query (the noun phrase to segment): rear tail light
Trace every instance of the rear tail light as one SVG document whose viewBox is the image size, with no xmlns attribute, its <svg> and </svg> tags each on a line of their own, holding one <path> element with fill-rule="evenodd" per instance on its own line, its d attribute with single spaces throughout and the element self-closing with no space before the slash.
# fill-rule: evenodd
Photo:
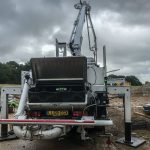
<svg viewBox="0 0 150 150">
<path fill-rule="evenodd" d="M 83 112 L 81 111 L 73 111 L 73 117 L 79 117 L 83 115 Z"/>
<path fill-rule="evenodd" d="M 40 111 L 30 111 L 29 113 L 28 111 L 28 116 L 33 117 L 40 117 L 42 115 Z"/>
</svg>

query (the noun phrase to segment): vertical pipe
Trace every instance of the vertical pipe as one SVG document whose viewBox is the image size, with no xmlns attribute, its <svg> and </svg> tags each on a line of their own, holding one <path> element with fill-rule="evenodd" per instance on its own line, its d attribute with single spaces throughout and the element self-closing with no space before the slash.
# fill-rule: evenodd
<svg viewBox="0 0 150 150">
<path fill-rule="evenodd" d="M 130 87 L 127 87 L 125 90 L 125 103 L 124 107 L 125 111 L 124 114 L 125 112 L 125 143 L 131 143 L 131 129 L 132 131 L 131 124 L 131 108 L 130 93 Z"/>
<path fill-rule="evenodd" d="M 2 124 L 1 127 L 1 133 L 0 138 L 3 138 L 8 137 L 8 124 Z"/>
<path fill-rule="evenodd" d="M 66 57 L 67 55 L 66 47 L 66 43 L 63 43 L 64 52 L 63 53 L 63 57 Z"/>
<path fill-rule="evenodd" d="M 56 38 L 56 57 L 59 57 L 59 53 L 58 46 L 58 40 Z"/>
<path fill-rule="evenodd" d="M 4 89 L 2 89 L 1 92 L 1 107 L 2 105 L 1 112 L 1 119 L 8 119 L 8 94 L 6 94 Z M 1 133 L 0 137 L 3 137 L 1 138 L 6 137 L 8 136 L 8 124 L 2 124 L 1 127 Z"/>
<path fill-rule="evenodd" d="M 131 132 L 132 128 L 131 127 L 131 123 L 125 122 L 125 143 L 131 143 Z"/>
<path fill-rule="evenodd" d="M 26 104 L 26 102 L 27 98 L 29 87 L 30 89 L 29 84 L 27 80 L 26 81 L 24 85 L 20 100 L 17 112 L 15 115 L 17 117 L 21 115 L 23 115 L 25 106 Z"/>
<path fill-rule="evenodd" d="M 8 94 L 6 94 L 5 89 L 2 89 L 1 92 L 1 107 L 2 105 L 1 110 L 1 118 L 3 119 L 7 119 L 8 117 Z"/>
<path fill-rule="evenodd" d="M 103 49 L 103 61 L 104 73 L 104 77 L 107 77 L 107 71 L 106 58 L 106 46 L 104 44 Z"/>
<path fill-rule="evenodd" d="M 87 17 L 89 18 L 89 22 L 92 30 L 94 41 L 94 46 L 92 46 L 91 48 L 91 44 L 89 43 L 90 50 L 92 51 L 93 51 L 93 52 L 94 54 L 94 59 L 97 65 L 97 40 L 95 32 L 91 18 L 90 13 L 90 11 L 87 11 Z M 88 35 L 89 40 L 90 42 L 90 38 L 89 34 L 88 32 Z M 88 31 L 89 32 L 89 28 L 88 25 L 87 25 L 87 27 Z M 92 49 L 92 48 L 93 47 L 95 48 L 94 52 Z M 87 18 L 87 23 L 88 24 L 88 20 Z"/>
</svg>

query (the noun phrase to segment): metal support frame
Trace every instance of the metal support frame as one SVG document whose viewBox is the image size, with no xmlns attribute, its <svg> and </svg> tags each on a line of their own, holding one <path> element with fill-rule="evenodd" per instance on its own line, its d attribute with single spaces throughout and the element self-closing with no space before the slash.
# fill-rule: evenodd
<svg viewBox="0 0 150 150">
<path fill-rule="evenodd" d="M 57 38 L 56 41 L 56 57 L 61 57 L 59 56 L 66 57 L 67 56 L 66 43 L 58 42 Z"/>
<path fill-rule="evenodd" d="M 117 94 L 122 95 L 123 99 L 124 107 L 124 116 L 125 132 L 124 130 L 125 137 L 119 139 L 115 142 L 125 144 L 133 147 L 137 147 L 146 142 L 145 141 L 144 139 L 134 138 L 136 137 L 131 137 L 132 128 L 131 117 L 131 106 L 130 91 L 130 87 L 128 86 L 108 86 L 108 93 L 111 94 Z"/>
<path fill-rule="evenodd" d="M 13 94 L 20 95 L 21 93 L 21 87 L 3 87 L 1 90 L 1 119 L 8 119 L 8 95 L 10 94 L 15 95 Z M 18 138 L 15 136 L 17 135 L 11 134 L 9 134 L 8 129 L 8 124 L 1 124 L 0 140 L 1 141 L 6 140 L 10 140 Z"/>
<path fill-rule="evenodd" d="M 41 125 L 64 125 L 71 126 L 69 125 L 80 126 L 108 126 L 113 125 L 113 121 L 111 120 L 94 120 L 90 119 L 86 120 L 82 119 L 83 120 L 66 119 L 1 119 L 0 122 L 2 124 L 9 124 L 22 125 L 26 124 L 31 125 L 38 125 L 36 124 Z"/>
</svg>

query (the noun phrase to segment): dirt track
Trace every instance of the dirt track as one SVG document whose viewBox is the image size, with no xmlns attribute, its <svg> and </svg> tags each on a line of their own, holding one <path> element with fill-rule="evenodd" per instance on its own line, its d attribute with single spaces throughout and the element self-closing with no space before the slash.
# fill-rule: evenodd
<svg viewBox="0 0 150 150">
<path fill-rule="evenodd" d="M 135 149 L 124 145 L 118 144 L 115 143 L 115 140 L 123 136 L 123 110 L 119 108 L 118 109 L 114 108 L 110 108 L 109 112 L 110 118 L 114 121 L 114 125 L 112 127 L 108 128 L 107 127 L 107 131 L 113 133 L 114 136 L 112 138 L 112 143 L 110 147 L 107 146 L 106 141 L 108 139 L 104 138 L 97 138 L 96 142 L 90 142 L 82 143 L 77 140 L 71 139 L 66 139 L 62 141 L 30 141 L 16 140 L 0 142 L 0 150 L 100 150 L 98 149 L 105 150 L 130 150 Z M 135 120 L 144 119 L 145 121 L 145 118 L 138 116 L 134 115 L 133 111 L 137 111 L 140 112 L 142 111 L 142 107 L 138 107 L 138 108 L 135 106 L 141 106 L 146 103 L 149 103 L 150 101 L 150 97 L 133 97 L 132 100 L 132 107 L 133 105 L 132 114 L 132 118 Z M 146 128 L 145 130 L 137 130 L 133 131 L 133 135 L 137 137 L 142 137 L 146 140 L 146 144 L 143 145 L 137 148 L 136 150 L 148 150 L 150 147 L 150 130 L 149 132 Z M 122 101 L 114 100 L 111 103 L 113 104 L 120 105 Z"/>
<path fill-rule="evenodd" d="M 61 150 L 59 149 L 64 150 L 78 150 L 76 149 L 81 150 L 86 149 L 89 147 L 85 146 L 80 145 L 82 144 L 77 144 L 74 142 L 68 142 L 64 141 L 66 142 L 60 141 L 62 142 L 54 141 L 27 141 L 17 140 L 13 140 L 15 141 L 5 142 L 0 143 L 1 147 L 0 150 L 43 150 L 41 149 L 46 150 Z"/>
</svg>

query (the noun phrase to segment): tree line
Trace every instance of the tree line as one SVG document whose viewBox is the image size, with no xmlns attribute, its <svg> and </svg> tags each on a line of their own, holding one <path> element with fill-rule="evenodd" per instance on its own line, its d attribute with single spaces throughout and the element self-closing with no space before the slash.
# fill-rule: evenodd
<svg viewBox="0 0 150 150">
<path fill-rule="evenodd" d="M 10 62 L 2 63 L 0 61 L 0 84 L 20 84 L 21 80 L 21 71 L 29 71 L 31 67 L 30 64 L 30 62 L 28 62 L 24 64 L 18 64 L 17 62 L 13 61 L 8 61 Z"/>
<path fill-rule="evenodd" d="M 120 75 L 116 75 L 112 74 L 107 77 L 114 78 L 125 78 L 125 81 L 129 82 L 131 85 L 132 86 L 141 86 L 142 84 L 140 80 L 135 76 L 133 75 L 128 76 Z"/>
<path fill-rule="evenodd" d="M 29 71 L 31 68 L 30 62 L 26 62 L 25 64 L 18 64 L 17 62 L 13 61 L 8 61 L 10 62 L 2 63 L 0 61 L 0 84 L 20 84 L 21 80 L 21 71 Z M 111 74 L 110 76 L 109 74 L 109 77 L 116 78 L 125 78 L 126 81 L 130 83 L 131 83 L 132 86 L 138 86 L 142 85 L 141 81 L 135 76 L 131 75 L 130 76 L 118 75 Z"/>
</svg>

